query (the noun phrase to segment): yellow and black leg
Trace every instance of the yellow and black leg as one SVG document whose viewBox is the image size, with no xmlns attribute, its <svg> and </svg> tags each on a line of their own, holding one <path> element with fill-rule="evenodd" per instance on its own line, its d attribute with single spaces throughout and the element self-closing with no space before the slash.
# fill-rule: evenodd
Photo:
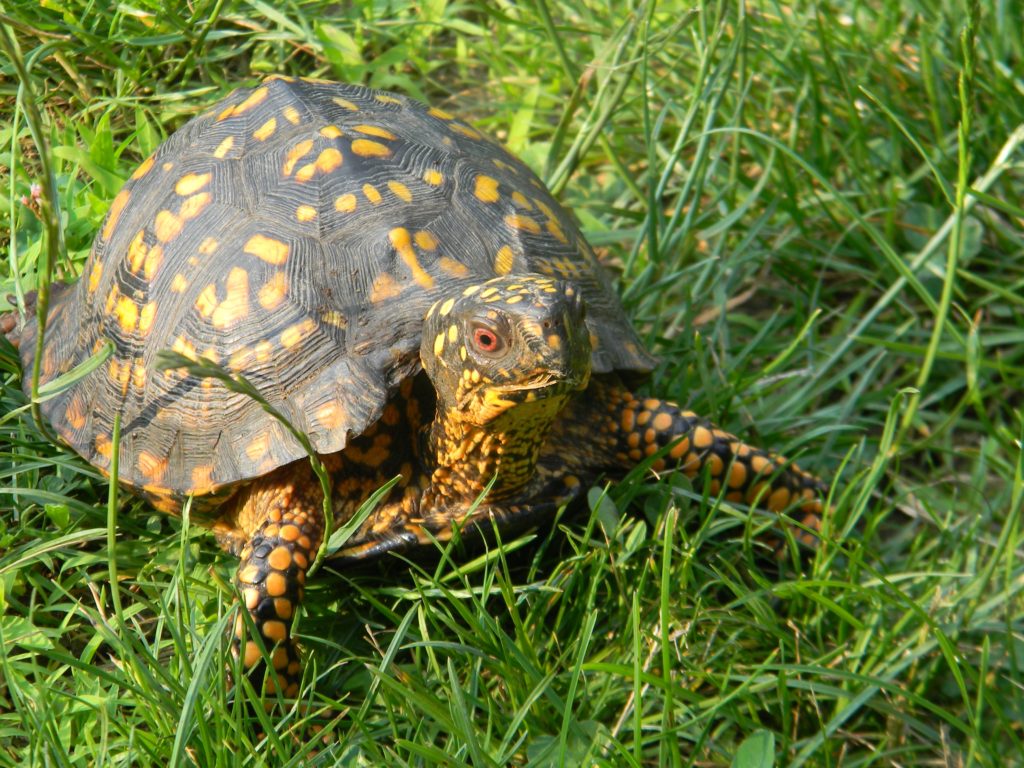
<svg viewBox="0 0 1024 768">
<path fill-rule="evenodd" d="M 820 530 L 823 498 L 828 489 L 826 484 L 783 457 L 748 445 L 735 436 L 671 402 L 653 398 L 639 398 L 623 387 L 598 382 L 591 385 L 586 396 L 585 410 L 592 414 L 596 404 L 602 416 L 596 422 L 581 411 L 581 419 L 568 418 L 559 440 L 578 446 L 590 445 L 581 454 L 581 472 L 603 472 L 614 476 L 623 474 L 647 458 L 654 472 L 679 468 L 700 487 L 707 479 L 709 495 L 723 494 L 731 502 L 754 505 L 776 512 L 789 511 L 805 529 Z M 808 543 L 812 536 L 798 530 L 797 535 Z"/>
<path fill-rule="evenodd" d="M 272 668 L 268 673 L 261 648 L 249 635 L 244 617 L 240 615 L 236 623 L 233 644 L 234 651 L 241 656 L 246 672 L 257 691 L 262 690 L 266 678 L 266 693 L 279 693 L 293 699 L 298 693 L 301 674 L 301 663 L 291 631 L 296 610 L 303 598 L 306 573 L 316 555 L 323 532 L 322 515 L 318 512 L 285 511 L 275 507 L 267 513 L 264 521 L 250 537 L 242 550 L 236 581 L 244 607 L 252 621 L 269 656 Z"/>
</svg>

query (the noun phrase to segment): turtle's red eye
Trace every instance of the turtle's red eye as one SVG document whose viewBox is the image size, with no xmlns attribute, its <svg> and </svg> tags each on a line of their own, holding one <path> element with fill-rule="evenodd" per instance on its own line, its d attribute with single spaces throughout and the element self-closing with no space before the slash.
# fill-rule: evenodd
<svg viewBox="0 0 1024 768">
<path fill-rule="evenodd" d="M 504 339 L 496 329 L 487 325 L 477 323 L 472 329 L 472 336 L 473 344 L 476 350 L 488 356 L 493 356 L 501 354 L 504 350 L 506 345 Z"/>
</svg>

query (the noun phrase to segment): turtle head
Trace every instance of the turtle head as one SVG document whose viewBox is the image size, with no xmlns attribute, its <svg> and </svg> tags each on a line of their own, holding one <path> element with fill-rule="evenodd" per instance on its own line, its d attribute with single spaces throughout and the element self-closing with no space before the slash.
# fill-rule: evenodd
<svg viewBox="0 0 1024 768">
<path fill-rule="evenodd" d="M 437 392 L 439 410 L 464 422 L 484 426 L 506 414 L 544 416 L 543 432 L 573 392 L 586 388 L 590 373 L 591 348 L 583 300 L 578 288 L 569 283 L 542 276 L 501 276 L 465 289 L 460 295 L 437 301 L 426 314 L 421 350 L 421 361 Z"/>
</svg>

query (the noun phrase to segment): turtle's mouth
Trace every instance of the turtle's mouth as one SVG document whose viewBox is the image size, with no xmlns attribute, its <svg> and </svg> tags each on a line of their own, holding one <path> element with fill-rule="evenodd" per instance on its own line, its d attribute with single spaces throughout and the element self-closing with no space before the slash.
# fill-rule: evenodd
<svg viewBox="0 0 1024 768">
<path fill-rule="evenodd" d="M 532 393 L 536 395 L 541 394 L 548 396 L 585 389 L 589 381 L 589 370 L 584 373 L 577 371 L 563 372 L 542 371 L 510 384 L 494 386 L 493 389 L 504 395 L 514 397 L 516 393 Z"/>
</svg>

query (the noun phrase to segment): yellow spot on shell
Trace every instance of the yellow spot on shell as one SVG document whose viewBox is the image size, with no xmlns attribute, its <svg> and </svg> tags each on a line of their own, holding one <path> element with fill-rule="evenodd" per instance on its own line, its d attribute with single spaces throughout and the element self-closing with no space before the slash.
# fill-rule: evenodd
<svg viewBox="0 0 1024 768">
<path fill-rule="evenodd" d="M 139 392 L 145 389 L 147 377 L 147 370 L 141 358 L 137 358 L 132 368 L 132 372 L 131 376 L 132 380 L 132 384 Z"/>
<path fill-rule="evenodd" d="M 290 326 L 281 332 L 281 343 L 284 348 L 289 349 L 297 345 L 314 332 L 316 327 L 315 323 L 311 318 L 306 318 L 301 321 Z"/>
<path fill-rule="evenodd" d="M 532 210 L 533 206 L 523 194 L 517 190 L 512 193 L 511 197 L 514 203 L 525 210 Z"/>
<path fill-rule="evenodd" d="M 408 230 L 401 227 L 392 229 L 389 233 L 389 238 L 393 246 L 411 272 L 413 278 L 417 284 L 426 289 L 431 289 L 434 285 L 434 280 L 420 265 L 412 245 Z"/>
<path fill-rule="evenodd" d="M 448 127 L 453 131 L 471 139 L 477 140 L 483 138 L 483 135 L 475 129 L 461 123 L 453 123 Z"/>
<path fill-rule="evenodd" d="M 393 181 L 388 181 L 387 185 L 392 192 L 397 197 L 405 202 L 412 202 L 412 195 L 407 186 L 400 182 L 392 180 Z"/>
<path fill-rule="evenodd" d="M 505 217 L 506 224 L 514 229 L 526 231 L 535 234 L 541 233 L 540 225 L 534 220 L 528 217 L 517 214 L 511 214 Z"/>
<path fill-rule="evenodd" d="M 198 216 L 201 212 L 211 201 L 211 195 L 207 192 L 202 192 L 186 199 L 182 204 L 179 214 L 179 218 L 183 221 L 187 221 Z"/>
<path fill-rule="evenodd" d="M 266 434 L 260 434 L 247 444 L 244 449 L 247 457 L 253 461 L 257 461 L 268 453 L 270 447 L 269 436 Z"/>
<path fill-rule="evenodd" d="M 385 145 L 375 141 L 364 139 L 357 139 L 351 142 L 351 149 L 353 153 L 362 157 L 388 157 L 391 153 L 391 149 Z"/>
<path fill-rule="evenodd" d="M 69 402 L 65 411 L 65 418 L 69 425 L 76 430 L 80 430 L 85 427 L 86 419 L 84 404 L 81 397 L 76 395 Z"/>
<path fill-rule="evenodd" d="M 506 245 L 500 248 L 496 254 L 494 266 L 495 272 L 499 275 L 507 275 L 512 269 L 514 262 L 514 253 L 510 246 Z"/>
<path fill-rule="evenodd" d="M 342 405 L 336 401 L 331 401 L 318 407 L 315 412 L 315 418 L 318 424 L 327 429 L 336 429 L 342 426 L 346 423 L 346 412 Z"/>
<path fill-rule="evenodd" d="M 424 182 L 432 186 L 438 186 L 442 184 L 444 179 L 443 174 L 438 169 L 429 169 L 424 172 L 423 177 Z"/>
<path fill-rule="evenodd" d="M 382 197 L 379 191 L 371 184 L 368 183 L 363 185 L 362 191 L 368 201 L 375 205 L 379 204 L 382 200 Z"/>
<path fill-rule="evenodd" d="M 200 254 L 206 255 L 210 255 L 215 252 L 219 245 L 218 241 L 212 237 L 206 237 L 200 244 L 198 250 Z"/>
<path fill-rule="evenodd" d="M 234 144 L 234 136 L 229 136 L 223 139 L 215 150 L 213 154 L 216 159 L 223 159 L 230 151 Z"/>
<path fill-rule="evenodd" d="M 89 274 L 88 283 L 88 292 L 91 294 L 97 290 L 103 269 L 102 263 L 97 260 L 93 263 Z"/>
<path fill-rule="evenodd" d="M 160 481 L 167 470 L 168 464 L 168 459 L 159 457 L 149 451 L 141 451 L 138 456 L 137 461 L 137 466 L 140 473 L 150 482 L 154 483 Z"/>
<path fill-rule="evenodd" d="M 184 225 L 184 221 L 176 215 L 167 210 L 162 210 L 156 214 L 154 229 L 157 239 L 162 242 L 168 242 L 176 238 L 180 233 Z"/>
<path fill-rule="evenodd" d="M 94 440 L 95 452 L 109 461 L 112 454 L 112 443 L 109 436 L 102 434 L 97 434 Z"/>
<path fill-rule="evenodd" d="M 284 272 L 275 272 L 258 291 L 258 300 L 261 306 L 267 311 L 271 311 L 277 308 L 286 298 L 288 285 L 286 276 Z"/>
<path fill-rule="evenodd" d="M 546 225 L 546 227 L 551 234 L 563 244 L 568 244 L 568 239 L 558 223 L 554 220 L 549 220 Z"/>
<path fill-rule="evenodd" d="M 319 133 L 323 138 L 333 139 L 341 137 L 343 135 L 341 129 L 334 125 L 328 125 L 320 129 Z"/>
<path fill-rule="evenodd" d="M 441 257 L 438 261 L 438 267 L 445 273 L 453 277 L 461 278 L 469 276 L 469 270 L 464 264 L 454 259 L 447 257 Z"/>
<path fill-rule="evenodd" d="M 138 327 L 139 332 L 144 336 L 148 334 L 152 328 L 156 313 L 157 305 L 156 301 L 149 301 L 142 309 L 139 316 Z"/>
<path fill-rule="evenodd" d="M 328 147 L 320 152 L 316 159 L 313 163 L 305 165 L 296 172 L 295 177 L 297 181 L 304 182 L 310 179 L 317 173 L 327 174 L 335 170 L 343 164 L 343 157 L 340 151 L 333 147 Z"/>
<path fill-rule="evenodd" d="M 432 251 L 436 249 L 438 245 L 438 242 L 435 236 L 429 231 L 421 230 L 416 233 L 414 237 L 417 246 L 424 250 Z"/>
<path fill-rule="evenodd" d="M 303 157 L 310 152 L 313 146 L 313 140 L 309 139 L 300 142 L 287 152 L 285 157 L 285 161 L 282 167 L 282 173 L 286 176 L 290 176 L 297 162 Z"/>
<path fill-rule="evenodd" d="M 212 312 L 211 323 L 215 328 L 224 329 L 232 326 L 242 320 L 248 315 L 249 297 L 248 274 L 244 269 L 236 267 L 231 270 L 226 280 L 226 296 Z"/>
<path fill-rule="evenodd" d="M 341 97 L 333 97 L 332 101 L 339 106 L 345 109 L 354 112 L 359 112 L 359 107 L 352 102 L 348 100 Z"/>
<path fill-rule="evenodd" d="M 173 277 L 171 284 L 171 291 L 175 293 L 182 293 L 188 286 L 188 280 L 180 272 Z"/>
<path fill-rule="evenodd" d="M 124 334 L 132 334 L 136 328 L 138 321 L 138 308 L 134 301 L 130 298 L 122 295 L 117 301 L 115 312 L 120 328 Z"/>
<path fill-rule="evenodd" d="M 196 310 L 204 317 L 209 317 L 216 308 L 218 302 L 217 297 L 216 286 L 211 283 L 206 286 L 200 293 L 195 303 Z"/>
<path fill-rule="evenodd" d="M 340 212 L 347 213 L 355 210 L 357 201 L 355 195 L 349 193 L 339 196 L 335 201 L 335 209 Z"/>
<path fill-rule="evenodd" d="M 379 93 L 374 96 L 375 100 L 380 103 L 387 104 L 393 104 L 398 105 L 403 104 L 401 100 L 393 96 L 387 94 Z"/>
<path fill-rule="evenodd" d="M 397 138 L 393 133 L 381 127 L 374 125 L 361 124 L 354 126 L 354 130 L 365 135 L 373 136 L 390 140 Z"/>
<path fill-rule="evenodd" d="M 205 173 L 199 174 L 193 173 L 189 173 L 179 179 L 175 186 L 175 191 L 179 196 L 186 197 L 199 191 L 209 184 L 212 177 L 212 173 Z"/>
<path fill-rule="evenodd" d="M 488 203 L 495 203 L 500 199 L 500 195 L 498 191 L 498 181 L 492 177 L 484 175 L 477 175 L 475 183 L 474 195 L 483 202 Z"/>
<path fill-rule="evenodd" d="M 276 130 L 277 124 L 276 118 L 272 117 L 253 132 L 253 137 L 259 141 L 264 141 L 272 136 Z"/>
<path fill-rule="evenodd" d="M 109 239 L 116 225 L 120 215 L 128 201 L 130 192 L 126 189 L 122 189 L 115 197 L 111 204 L 103 230 L 102 234 L 104 239 Z"/>
<path fill-rule="evenodd" d="M 428 110 L 428 114 L 439 119 L 444 120 L 450 120 L 454 119 L 454 116 L 446 111 L 436 107 L 432 107 Z"/>
<path fill-rule="evenodd" d="M 393 298 L 401 292 L 401 288 L 391 275 L 387 273 L 381 273 L 374 281 L 371 290 L 370 299 L 372 303 L 376 303 Z"/>
<path fill-rule="evenodd" d="M 297 126 L 301 121 L 301 117 L 298 111 L 294 106 L 288 105 L 282 111 L 284 118 L 290 123 Z"/>
<path fill-rule="evenodd" d="M 143 265 L 143 272 L 144 278 L 148 281 L 152 281 L 156 274 L 163 259 L 164 251 L 163 247 L 158 244 L 150 248 L 146 254 Z"/>
<path fill-rule="evenodd" d="M 314 220 L 317 215 L 317 209 L 308 205 L 301 205 L 296 210 L 296 218 L 301 222 L 308 222 Z"/>
<path fill-rule="evenodd" d="M 284 264 L 289 254 L 289 247 L 286 243 L 260 234 L 251 237 L 245 245 L 243 250 L 247 253 L 257 257 L 270 264 L 278 266 Z"/>
<path fill-rule="evenodd" d="M 254 351 L 257 362 L 263 364 L 269 362 L 273 353 L 273 346 L 271 342 L 264 340 L 257 343 L 254 348 Z"/>
<path fill-rule="evenodd" d="M 137 180 L 143 178 L 151 169 L 154 164 L 155 158 L 151 155 L 135 170 L 131 176 L 131 180 Z"/>
<path fill-rule="evenodd" d="M 148 249 L 145 243 L 145 230 L 140 230 L 133 239 L 128 247 L 127 256 L 129 269 L 133 274 L 137 274 L 141 271 Z"/>
</svg>

